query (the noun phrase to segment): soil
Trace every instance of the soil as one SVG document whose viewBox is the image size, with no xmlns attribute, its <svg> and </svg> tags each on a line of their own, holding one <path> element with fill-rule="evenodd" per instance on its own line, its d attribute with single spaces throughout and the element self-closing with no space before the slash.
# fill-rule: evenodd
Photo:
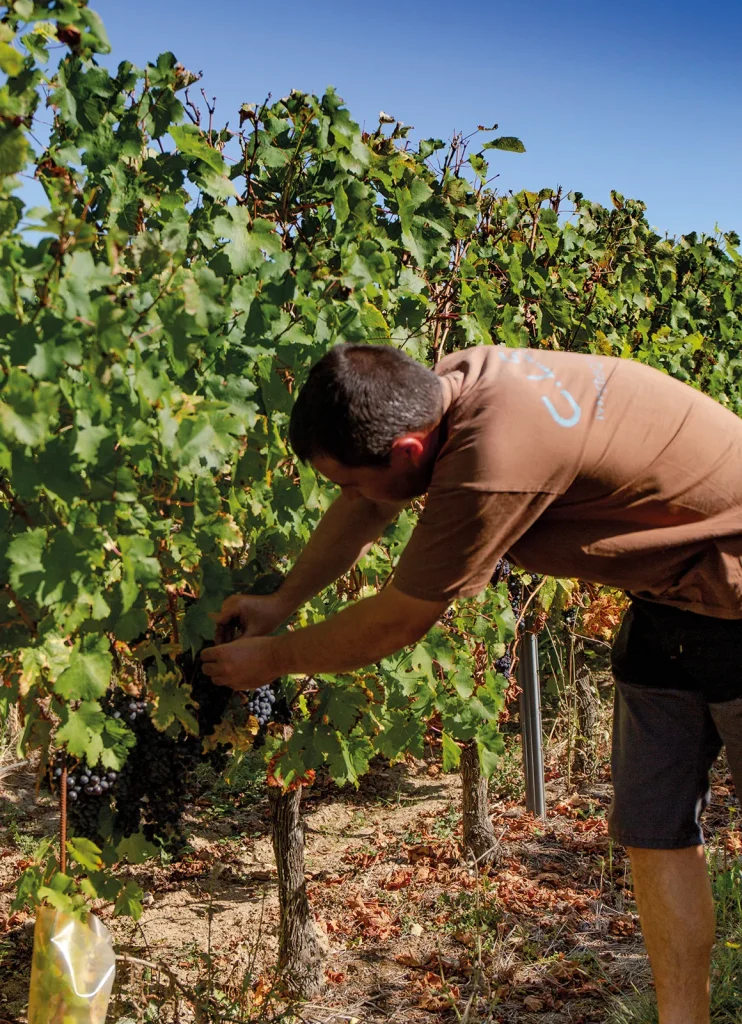
<svg viewBox="0 0 742 1024">
<path fill-rule="evenodd" d="M 108 1021 L 193 1021 L 193 1000 L 218 991 L 225 1013 L 208 1020 L 262 1021 L 289 1020 L 318 1024 L 372 1024 L 462 1021 L 531 1024 L 603 1024 L 612 999 L 652 987 L 623 850 L 610 846 L 604 819 L 611 791 L 606 767 L 591 781 L 578 779 L 567 789 L 555 763 L 547 764 L 547 817 L 539 821 L 496 786 L 490 812 L 504 855 L 498 868 L 477 875 L 460 849 L 460 781 L 430 761 L 375 766 L 357 792 L 342 792 L 320 780 L 304 794 L 307 888 L 324 951 L 327 986 L 320 1001 L 287 1010 L 272 972 L 278 945 L 278 907 L 267 801 L 233 793 L 228 799 L 202 799 L 188 814 L 192 851 L 175 863 L 152 862 L 126 871 L 145 889 L 145 910 L 139 922 L 112 917 L 110 905 L 97 910 L 113 933 L 118 953 L 168 968 L 170 973 L 153 973 L 140 963 L 119 966 L 116 998 Z M 33 842 L 56 831 L 57 814 L 48 797 L 36 797 L 30 769 L 21 766 L 0 778 L 0 1024 L 25 1023 L 33 932 L 27 915 L 9 912 L 16 878 L 29 859 Z M 722 766 L 715 781 L 716 801 L 706 816 L 706 826 L 716 842 L 728 845 L 735 840 L 729 831 L 731 792 Z M 177 978 L 177 994 L 167 978 Z"/>
</svg>

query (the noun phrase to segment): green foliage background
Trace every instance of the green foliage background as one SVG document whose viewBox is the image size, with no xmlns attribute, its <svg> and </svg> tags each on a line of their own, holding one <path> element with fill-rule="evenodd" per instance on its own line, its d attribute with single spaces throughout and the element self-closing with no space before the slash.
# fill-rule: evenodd
<svg viewBox="0 0 742 1024">
<path fill-rule="evenodd" d="M 642 204 L 614 194 L 612 210 L 552 190 L 499 197 L 489 186 L 491 155 L 523 151 L 522 142 L 482 128 L 469 137 L 411 143 L 401 122 L 362 134 L 335 91 L 320 98 L 296 91 L 274 103 L 242 105 L 238 130 L 215 127 L 216 112 L 196 108 L 193 76 L 168 52 L 142 70 L 124 61 L 113 76 L 95 60 L 109 48 L 101 22 L 82 0 L 18 0 L 0 5 L 0 286 L 0 617 L 3 641 L 0 707 L 18 703 L 24 720 L 23 750 L 65 744 L 72 755 L 119 767 L 133 739 L 126 726 L 105 717 L 99 703 L 112 677 L 154 654 L 148 685 L 162 729 L 193 728 L 188 693 L 173 658 L 182 647 L 197 649 L 214 635 L 208 613 L 267 571 L 290 565 L 331 500 L 333 491 L 293 460 L 285 439 L 293 393 L 319 355 L 339 341 L 384 340 L 429 363 L 457 347 L 492 343 L 589 351 L 640 359 L 675 374 L 742 414 L 742 279 L 736 234 L 665 239 L 649 230 Z M 445 767 L 456 766 L 460 742 L 475 738 L 485 772 L 492 771 L 500 746 L 497 723 L 506 682 L 491 667 L 515 627 L 503 587 L 457 606 L 418 646 L 368 670 L 304 689 L 293 736 L 270 741 L 266 751 L 287 781 L 323 764 L 339 784 L 356 783 L 376 752 L 392 759 L 420 750 L 431 717 L 441 722 Z M 404 513 L 353 575 L 302 611 L 297 621 L 308 622 L 379 586 L 391 571 L 416 521 L 414 508 Z M 45 188 L 48 206 L 27 210 L 18 195 L 20 174 L 33 174 Z M 75 870 L 90 878 L 103 867 L 98 855 L 78 843 Z M 565 600 L 567 583 L 542 588 L 541 606 Z M 46 145 L 36 142 L 38 111 L 54 122 Z M 38 873 L 66 898 L 79 884 Z M 120 888 L 109 892 L 130 913 L 133 893 Z M 48 46 L 66 46 L 57 67 L 50 66 Z M 124 850 L 102 853 L 111 864 Z"/>
</svg>

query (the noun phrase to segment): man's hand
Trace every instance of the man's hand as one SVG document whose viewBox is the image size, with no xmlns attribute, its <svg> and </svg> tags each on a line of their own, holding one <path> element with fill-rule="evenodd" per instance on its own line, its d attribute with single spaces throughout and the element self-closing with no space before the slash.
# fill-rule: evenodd
<svg viewBox="0 0 742 1024">
<path fill-rule="evenodd" d="M 230 639 L 233 627 L 237 626 L 245 637 L 266 636 L 279 627 L 291 613 L 281 598 L 280 591 L 270 595 L 232 595 L 224 601 L 220 612 L 212 615 L 216 623 L 215 644 L 224 644 Z"/>
<path fill-rule="evenodd" d="M 448 602 L 430 602 L 411 597 L 400 592 L 391 584 L 375 596 L 353 603 L 346 609 L 320 623 L 276 636 L 242 637 L 232 642 L 205 649 L 202 653 L 203 669 L 216 683 L 238 689 L 254 689 L 284 675 L 315 675 L 323 673 L 338 674 L 373 664 L 392 653 L 414 643 L 424 635 L 446 609 Z"/>
<path fill-rule="evenodd" d="M 201 654 L 203 670 L 215 684 L 227 686 L 235 690 L 254 690 L 271 682 L 280 674 L 275 664 L 273 638 L 265 637 L 244 636 L 230 642 L 204 649 Z"/>
</svg>

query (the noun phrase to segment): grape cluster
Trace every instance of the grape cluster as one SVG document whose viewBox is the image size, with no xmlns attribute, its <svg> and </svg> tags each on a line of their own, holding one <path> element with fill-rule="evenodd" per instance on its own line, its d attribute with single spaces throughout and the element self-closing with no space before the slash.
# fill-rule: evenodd
<svg viewBox="0 0 742 1024">
<path fill-rule="evenodd" d="M 510 652 L 508 651 L 501 657 L 495 660 L 495 668 L 497 672 L 509 677 L 512 664 L 512 658 Z"/>
<path fill-rule="evenodd" d="M 271 719 L 272 712 L 276 699 L 276 694 L 272 688 L 271 684 L 264 686 L 252 691 L 246 702 L 246 708 L 248 715 L 253 716 L 257 719 L 259 726 L 263 727 L 268 724 Z"/>
<path fill-rule="evenodd" d="M 119 701 L 119 706 L 112 713 L 112 717 L 117 720 L 122 718 L 131 723 L 135 722 L 140 717 L 147 714 L 147 706 L 146 701 L 130 699 L 123 694 L 123 700 Z"/>
<path fill-rule="evenodd" d="M 496 586 L 498 584 L 503 580 L 508 579 L 511 573 L 511 565 L 507 558 L 502 557 L 498 561 L 490 581 L 492 585 Z"/>
<path fill-rule="evenodd" d="M 228 748 L 219 744 L 205 755 L 202 750 L 203 740 L 211 735 L 226 713 L 230 701 L 242 700 L 226 687 L 218 686 L 203 672 L 200 657 L 185 653 L 177 658 L 185 681 L 189 685 L 199 727 L 199 736 L 161 732 L 151 720 L 146 693 L 133 696 L 113 685 L 101 701 L 102 710 L 134 733 L 136 743 L 129 751 L 126 761 L 118 772 L 71 759 L 64 751 L 58 751 L 50 767 L 49 780 L 52 790 L 57 792 L 66 763 L 68 768 L 67 790 L 70 834 L 88 838 L 99 844 L 110 834 L 115 841 L 141 830 L 149 841 L 157 839 L 173 854 L 185 845 L 182 823 L 183 808 L 195 789 L 197 767 L 206 759 L 218 773 L 226 766 Z M 292 711 L 281 688 L 280 680 L 249 695 L 246 710 L 257 718 L 260 728 L 255 742 L 256 748 L 264 744 L 269 723 L 287 724 L 292 719 Z"/>
<path fill-rule="evenodd" d="M 565 610 L 563 613 L 563 619 L 568 628 L 572 629 L 575 627 L 578 613 L 578 605 L 573 605 Z"/>
<path fill-rule="evenodd" d="M 523 585 L 520 577 L 510 576 L 508 580 L 508 594 L 511 608 L 516 619 L 519 617 L 522 605 L 523 589 Z"/>
<path fill-rule="evenodd" d="M 101 766 L 91 767 L 86 765 L 78 769 L 80 773 L 79 777 L 68 776 L 67 781 L 69 797 L 77 799 L 81 793 L 91 796 L 98 797 L 112 789 L 118 777 L 118 773 L 112 770 L 107 771 Z"/>
<path fill-rule="evenodd" d="M 292 721 L 292 710 L 283 693 L 280 680 L 274 682 L 251 692 L 246 702 L 246 708 L 247 714 L 255 717 L 258 721 L 259 729 L 254 741 L 254 748 L 259 749 L 264 745 L 269 723 L 288 724 Z"/>
<path fill-rule="evenodd" d="M 98 837 L 99 816 L 102 808 L 109 807 L 118 777 L 118 772 L 106 769 L 100 762 L 94 766 L 81 762 L 74 763 L 63 751 L 57 751 L 49 768 L 49 786 L 54 793 L 59 791 L 65 766 L 67 766 L 66 786 L 69 826 L 71 834 L 92 838 Z"/>
</svg>

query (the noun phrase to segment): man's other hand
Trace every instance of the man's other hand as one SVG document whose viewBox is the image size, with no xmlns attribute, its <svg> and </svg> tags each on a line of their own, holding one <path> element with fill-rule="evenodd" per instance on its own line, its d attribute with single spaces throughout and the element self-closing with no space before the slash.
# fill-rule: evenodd
<svg viewBox="0 0 742 1024">
<path fill-rule="evenodd" d="M 224 644 L 229 640 L 235 626 L 247 637 L 267 636 L 280 626 L 291 613 L 285 606 L 280 597 L 280 591 L 270 595 L 232 595 L 225 600 L 219 612 L 211 615 L 216 624 L 215 637 L 215 644 Z"/>
<path fill-rule="evenodd" d="M 204 672 L 216 684 L 230 687 L 235 690 L 253 690 L 270 683 L 280 674 L 276 669 L 271 637 L 253 637 L 243 636 L 233 641 L 204 649 L 200 654 Z"/>
</svg>

